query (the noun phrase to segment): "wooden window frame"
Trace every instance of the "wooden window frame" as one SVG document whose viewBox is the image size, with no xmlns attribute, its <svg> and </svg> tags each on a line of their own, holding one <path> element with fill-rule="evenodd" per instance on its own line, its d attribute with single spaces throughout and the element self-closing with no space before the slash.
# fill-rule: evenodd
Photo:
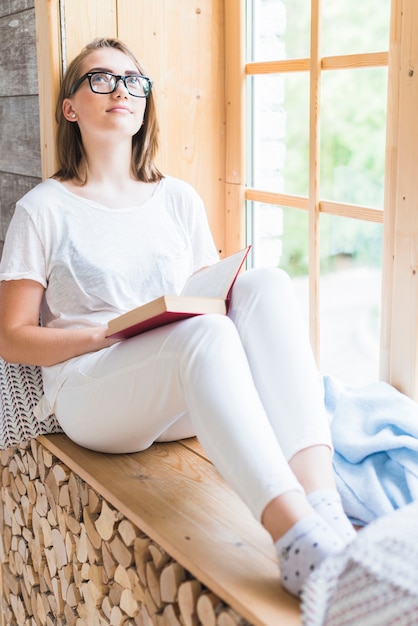
<svg viewBox="0 0 418 626">
<path fill-rule="evenodd" d="M 321 0 L 311 0 L 311 20 L 310 37 L 311 43 L 310 58 L 299 58 L 274 61 L 250 62 L 245 65 L 246 76 L 254 76 L 268 74 L 285 74 L 299 72 L 310 73 L 309 160 L 309 183 L 308 198 L 292 194 L 274 193 L 248 187 L 245 194 L 247 200 L 284 206 L 309 212 L 309 321 L 311 342 L 316 358 L 319 364 L 320 342 L 320 250 L 319 225 L 321 212 L 335 216 L 351 218 L 379 223 L 383 223 L 383 210 L 340 202 L 321 200 L 319 195 L 320 181 L 320 134 L 319 129 L 321 80 L 322 72 L 329 70 L 342 70 L 388 66 L 388 52 L 381 52 L 320 57 L 321 29 Z"/>
<path fill-rule="evenodd" d="M 418 103 L 418 71 L 415 60 L 418 56 L 418 42 L 414 34 L 418 26 L 418 8 L 413 0 L 392 0 L 389 50 L 380 52 L 320 57 L 320 30 L 321 0 L 311 0 L 311 43 L 310 58 L 290 60 L 246 63 L 245 76 L 306 71 L 310 73 L 309 172 L 309 190 L 308 197 L 268 192 L 258 189 L 247 188 L 244 196 L 248 200 L 297 208 L 309 212 L 309 302 L 310 336 L 315 355 L 319 358 L 320 333 L 319 324 L 319 251 L 319 221 L 321 213 L 379 223 L 383 223 L 384 235 L 382 274 L 382 311 L 380 351 L 380 377 L 415 399 L 418 399 L 418 221 L 418 193 L 413 172 L 418 162 L 418 123 L 415 111 Z M 388 92 L 384 210 L 338 202 L 321 200 L 319 196 L 319 110 L 321 77 L 322 71 L 379 67 L 388 66 Z"/>
</svg>

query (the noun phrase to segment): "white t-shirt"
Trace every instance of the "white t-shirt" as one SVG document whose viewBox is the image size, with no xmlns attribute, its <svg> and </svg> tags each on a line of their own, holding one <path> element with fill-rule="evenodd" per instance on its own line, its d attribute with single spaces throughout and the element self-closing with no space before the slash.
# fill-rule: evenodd
<svg viewBox="0 0 418 626">
<path fill-rule="evenodd" d="M 159 182 L 152 197 L 142 205 L 115 209 L 111 209 L 73 194 L 65 186 L 53 179 L 49 179 L 33 188 L 18 202 L 6 236 L 0 267 L 0 280 L 30 279 L 41 283 L 45 288 L 41 312 L 42 325 L 55 328 L 75 328 L 106 325 L 109 319 L 164 294 L 178 294 L 189 276 L 202 267 L 216 262 L 218 257 L 201 199 L 191 186 L 175 178 L 166 177 Z M 44 414 L 52 409 L 58 388 L 83 356 L 43 369 L 44 387 L 49 406 L 43 409 Z"/>
</svg>

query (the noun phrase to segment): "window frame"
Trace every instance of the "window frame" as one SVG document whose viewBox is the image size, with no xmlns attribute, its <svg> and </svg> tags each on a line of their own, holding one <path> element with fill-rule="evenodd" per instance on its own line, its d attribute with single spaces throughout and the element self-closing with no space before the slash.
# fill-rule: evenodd
<svg viewBox="0 0 418 626">
<path fill-rule="evenodd" d="M 310 57 L 281 60 L 249 62 L 245 63 L 246 78 L 253 76 L 304 72 L 310 74 L 309 119 L 309 188 L 307 197 L 298 195 L 269 192 L 261 189 L 246 187 L 245 200 L 295 208 L 309 212 L 309 325 L 311 342 L 316 358 L 319 364 L 320 344 L 320 246 L 319 227 L 320 215 L 326 213 L 335 216 L 357 219 L 377 223 L 383 223 L 383 210 L 369 207 L 321 199 L 319 193 L 320 183 L 320 98 L 322 73 L 331 70 L 388 67 L 388 51 L 320 57 L 321 29 L 321 0 L 311 0 Z"/>
<path fill-rule="evenodd" d="M 415 35 L 418 25 L 418 11 L 414 0 L 391 0 L 389 51 L 351 55 L 320 57 L 319 48 L 321 0 L 311 0 L 311 30 L 318 33 L 318 38 L 312 38 L 310 55 L 312 60 L 311 101 L 319 103 L 320 75 L 322 71 L 360 67 L 388 67 L 387 117 L 386 130 L 386 152 L 383 211 L 373 208 L 320 200 L 318 193 L 318 161 L 319 140 L 317 107 L 311 107 L 310 129 L 309 182 L 309 197 L 289 196 L 251 188 L 245 188 L 244 199 L 294 207 L 309 211 L 310 231 L 309 253 L 310 257 L 310 312 L 310 335 L 315 354 L 319 355 L 319 239 L 318 224 L 321 213 L 366 220 L 383 224 L 382 288 L 381 301 L 380 378 L 418 401 L 418 189 L 415 170 L 418 162 L 418 117 L 415 112 L 418 99 L 418 39 Z M 311 65 L 310 59 L 260 63 L 247 63 L 242 55 L 240 68 L 245 77 L 271 71 L 306 71 Z M 231 0 L 235 8 L 235 20 L 244 21 L 244 6 L 237 0 Z M 244 204 L 234 209 L 244 214 Z M 246 110 L 242 103 L 236 112 Z"/>
</svg>

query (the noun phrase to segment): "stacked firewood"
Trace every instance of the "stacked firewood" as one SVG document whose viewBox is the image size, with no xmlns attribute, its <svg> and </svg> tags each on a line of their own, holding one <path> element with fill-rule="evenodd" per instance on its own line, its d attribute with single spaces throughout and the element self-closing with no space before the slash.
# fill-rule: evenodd
<svg viewBox="0 0 418 626">
<path fill-rule="evenodd" d="M 126 518 L 39 443 L 34 441 L 1 453 L 2 476 L 0 516 L 0 557 L 2 565 L 2 608 L 5 626 L 103 626 L 166 626 L 233 626 L 245 624 L 233 609 L 227 606 Z"/>
</svg>

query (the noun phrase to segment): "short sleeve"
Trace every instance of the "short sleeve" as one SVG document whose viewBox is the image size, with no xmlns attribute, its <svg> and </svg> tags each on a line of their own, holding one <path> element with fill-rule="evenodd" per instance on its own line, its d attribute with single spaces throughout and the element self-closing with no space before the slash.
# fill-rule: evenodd
<svg viewBox="0 0 418 626">
<path fill-rule="evenodd" d="M 29 279 L 40 283 L 46 288 L 47 284 L 45 266 L 45 255 L 44 248 L 35 224 L 25 208 L 18 203 L 8 228 L 6 235 L 0 266 L 0 281 L 4 281 L 24 279 Z"/>
<path fill-rule="evenodd" d="M 209 225 L 206 210 L 202 199 L 195 189 L 186 183 L 182 183 L 183 190 L 186 191 L 183 201 L 178 204 L 184 207 L 184 201 L 187 208 L 186 215 L 182 217 L 188 222 L 188 224 L 193 254 L 193 273 L 204 267 L 210 265 L 218 261 L 219 257 Z"/>
</svg>

